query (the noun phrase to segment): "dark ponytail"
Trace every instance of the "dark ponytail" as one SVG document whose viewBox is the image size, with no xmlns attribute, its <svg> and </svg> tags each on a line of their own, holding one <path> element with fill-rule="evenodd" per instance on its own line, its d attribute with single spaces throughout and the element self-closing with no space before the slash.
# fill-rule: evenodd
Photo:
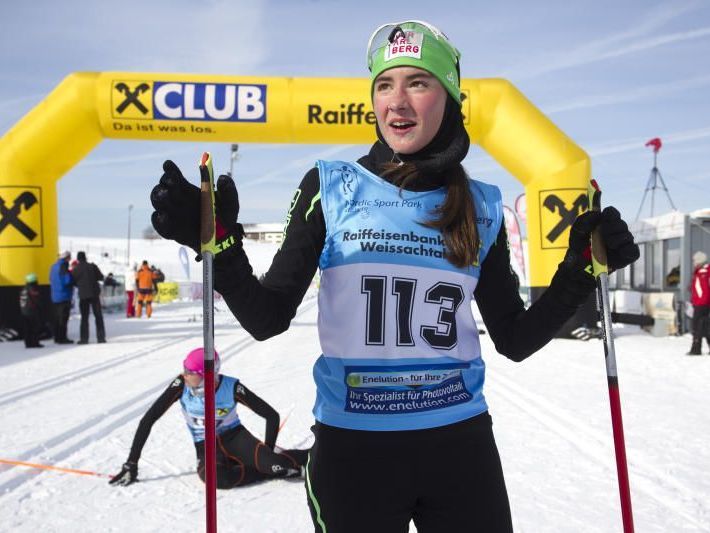
<svg viewBox="0 0 710 533">
<path fill-rule="evenodd" d="M 476 223 L 476 212 L 474 202 L 469 187 L 469 179 L 463 167 L 459 164 L 450 168 L 445 176 L 447 191 L 444 203 L 432 211 L 433 218 L 419 223 L 425 226 L 437 230 L 443 234 L 446 250 L 445 257 L 453 265 L 459 268 L 463 268 L 476 264 L 478 260 L 480 244 Z M 406 189 L 407 185 L 418 180 L 419 174 L 416 165 L 410 162 L 398 163 L 391 162 L 382 164 L 383 171 L 382 176 L 386 178 L 401 189 Z"/>
</svg>

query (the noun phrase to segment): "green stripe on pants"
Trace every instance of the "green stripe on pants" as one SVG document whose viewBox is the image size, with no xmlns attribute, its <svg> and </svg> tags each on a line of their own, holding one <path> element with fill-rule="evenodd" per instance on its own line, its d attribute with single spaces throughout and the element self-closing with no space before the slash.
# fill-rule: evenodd
<svg viewBox="0 0 710 533">
<path fill-rule="evenodd" d="M 309 455 L 306 467 L 306 482 L 308 491 L 308 495 L 311 502 L 316 512 L 316 520 L 321 529 L 322 533 L 327 533 L 326 526 L 321 517 L 321 511 L 320 506 L 314 493 L 313 493 L 310 476 L 310 461 L 311 457 L 309 452 Z"/>
</svg>

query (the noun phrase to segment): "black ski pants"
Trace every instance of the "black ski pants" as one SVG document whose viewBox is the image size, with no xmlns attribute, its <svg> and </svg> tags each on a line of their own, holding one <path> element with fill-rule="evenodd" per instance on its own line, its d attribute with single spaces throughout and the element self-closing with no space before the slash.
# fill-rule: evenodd
<svg viewBox="0 0 710 533">
<path fill-rule="evenodd" d="M 419 533 L 512 533 L 512 523 L 506 487 L 488 412 L 452 425 L 417 431 L 360 431 L 337 428 L 318 423 L 313 428 L 316 439 L 308 462 L 306 485 L 310 510 L 316 533 L 406 533 L 412 519 Z"/>
<path fill-rule="evenodd" d="M 53 330 L 55 342 L 67 341 L 67 326 L 70 314 L 71 306 L 71 301 L 57 302 L 53 303 L 54 317 Z"/>
<path fill-rule="evenodd" d="M 33 316 L 22 315 L 23 328 L 24 332 L 24 340 L 26 348 L 36 347 L 40 346 L 39 338 L 42 327 L 42 322 L 39 316 L 31 315 Z"/>
<path fill-rule="evenodd" d="M 217 478 L 217 489 L 227 489 L 244 485 L 258 481 L 273 478 L 300 476 L 300 467 L 306 463 L 308 455 L 308 450 L 287 450 L 277 453 L 256 438 L 243 426 L 238 427 L 217 436 L 217 453 L 216 458 Z M 205 482 L 204 441 L 196 444 L 198 459 L 198 476 Z"/>
<path fill-rule="evenodd" d="M 693 340 L 692 343 L 693 347 L 690 349 L 700 352 L 703 336 L 707 341 L 710 348 L 710 306 L 693 306 L 692 331 Z"/>
<path fill-rule="evenodd" d="M 94 297 L 90 298 L 80 299 L 79 304 L 81 317 L 80 328 L 80 342 L 88 342 L 89 334 L 89 308 L 93 313 L 95 318 L 97 341 L 105 341 L 105 332 L 103 316 L 99 297 Z"/>
</svg>

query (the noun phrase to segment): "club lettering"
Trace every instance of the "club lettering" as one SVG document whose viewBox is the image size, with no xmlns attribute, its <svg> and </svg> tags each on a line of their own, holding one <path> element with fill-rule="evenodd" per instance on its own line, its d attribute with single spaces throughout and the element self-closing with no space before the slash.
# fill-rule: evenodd
<svg viewBox="0 0 710 533">
<path fill-rule="evenodd" d="M 154 118 L 166 120 L 193 120 L 266 122 L 266 85 L 210 84 L 170 82 L 156 82 L 153 96 L 154 100 Z"/>
</svg>

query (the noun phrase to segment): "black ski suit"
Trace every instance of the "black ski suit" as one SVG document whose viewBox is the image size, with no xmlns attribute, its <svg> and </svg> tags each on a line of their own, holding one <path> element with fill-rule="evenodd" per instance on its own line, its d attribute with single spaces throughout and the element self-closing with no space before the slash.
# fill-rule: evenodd
<svg viewBox="0 0 710 533">
<path fill-rule="evenodd" d="M 217 435 L 217 488 L 227 489 L 270 478 L 299 476 L 301 472 L 300 467 L 306 463 L 309 450 L 287 450 L 276 452 L 274 448 L 279 427 L 279 414 L 267 403 L 247 388 L 238 380 L 234 387 L 234 400 L 246 406 L 260 416 L 266 419 L 266 429 L 264 442 L 258 440 L 242 424 Z M 178 375 L 144 415 L 138 426 L 127 462 L 137 464 L 153 425 L 168 409 L 172 404 L 179 400 L 183 393 L 185 385 L 184 376 Z M 197 461 L 197 472 L 200 479 L 205 480 L 204 441 L 195 442 Z M 222 379 L 220 374 L 217 379 Z"/>
</svg>

